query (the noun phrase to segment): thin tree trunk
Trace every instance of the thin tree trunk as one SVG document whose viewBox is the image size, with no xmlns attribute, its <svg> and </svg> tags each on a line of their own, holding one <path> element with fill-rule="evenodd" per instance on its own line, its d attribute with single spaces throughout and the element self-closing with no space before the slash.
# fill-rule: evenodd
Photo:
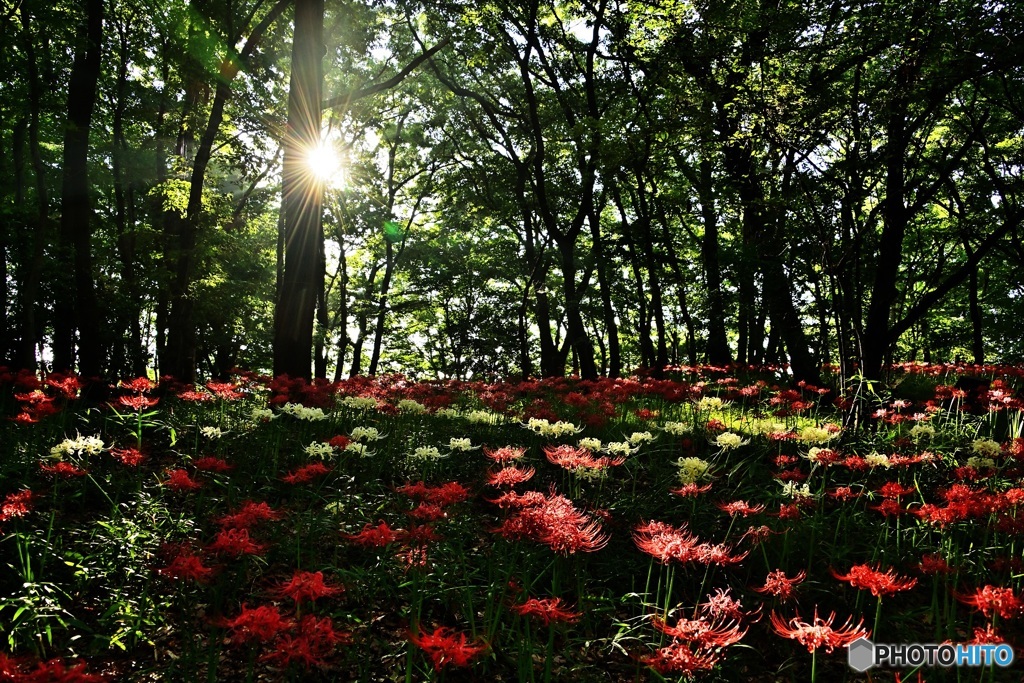
<svg viewBox="0 0 1024 683">
<path fill-rule="evenodd" d="M 656 257 L 654 240 L 651 228 L 651 214 L 645 180 L 639 172 L 636 174 L 637 184 L 637 203 L 639 210 L 640 243 L 643 249 L 645 264 L 648 276 L 648 286 L 651 296 L 650 311 L 653 317 L 657 338 L 657 345 L 652 367 L 652 375 L 657 378 L 662 377 L 664 368 L 668 363 L 664 310 L 659 264 Z"/>
<path fill-rule="evenodd" d="M 629 222 L 620 191 L 617 185 L 612 190 L 614 201 L 619 212 L 623 234 L 626 239 L 625 245 L 628 251 L 630 265 L 632 270 L 637 300 L 638 320 L 637 331 L 640 350 L 640 364 L 642 368 L 651 368 L 654 363 L 655 353 L 650 331 L 646 292 L 633 226 Z"/>
<path fill-rule="evenodd" d="M 350 377 L 355 377 L 361 374 L 362 352 L 367 333 L 368 317 L 366 313 L 360 312 L 357 317 L 358 331 L 357 338 L 353 346 L 353 358 L 350 373 Z"/>
<path fill-rule="evenodd" d="M 135 195 L 135 182 L 128 178 L 123 164 L 129 153 L 129 148 L 124 132 L 124 116 L 127 105 L 128 69 L 130 59 L 127 28 L 123 23 L 118 27 L 120 55 L 117 74 L 116 99 L 113 121 L 113 164 L 115 199 L 115 211 L 118 233 L 118 252 L 121 263 L 125 295 L 120 303 L 119 327 L 127 336 L 122 337 L 120 347 L 124 349 L 124 366 L 112 364 L 111 371 L 120 376 L 141 376 L 145 374 L 145 355 L 142 339 L 141 322 L 142 298 L 139 290 L 136 270 Z"/>
<path fill-rule="evenodd" d="M 620 377 L 622 373 L 620 343 L 614 309 L 612 303 L 608 272 L 612 260 L 606 256 L 603 237 L 600 229 L 599 212 L 593 211 L 588 218 L 591 230 L 597 275 L 602 306 L 603 320 L 608 340 L 607 351 L 599 336 L 597 340 L 600 346 L 602 360 L 602 374 L 607 371 L 609 377 L 614 378 Z"/>
<path fill-rule="evenodd" d="M 712 161 L 704 157 L 699 164 L 700 180 L 698 190 L 704 232 L 701 244 L 701 255 L 705 278 L 708 303 L 708 322 L 707 362 L 712 365 L 721 366 L 728 365 L 732 360 L 726 337 L 725 322 L 725 303 L 722 288 L 721 266 L 719 260 L 718 216 L 715 206 L 713 188 Z"/>
<path fill-rule="evenodd" d="M 28 81 L 28 94 L 29 116 L 28 125 L 29 151 L 35 179 L 36 197 L 36 226 L 31 239 L 32 249 L 24 285 L 19 290 L 20 310 L 23 322 L 16 352 L 15 365 L 20 368 L 36 370 L 36 343 L 41 335 L 37 325 L 37 311 L 41 308 L 37 300 L 46 240 L 50 227 L 48 186 L 46 180 L 46 167 L 42 158 L 39 130 L 42 88 L 31 30 L 31 16 L 23 4 L 20 9 L 21 27 L 20 34 L 25 52 Z"/>
<path fill-rule="evenodd" d="M 972 346 L 973 362 L 978 365 L 984 364 L 984 343 L 981 310 L 979 300 L 978 268 L 976 267 L 970 270 L 968 287 L 970 315 L 972 323 Z"/>
</svg>

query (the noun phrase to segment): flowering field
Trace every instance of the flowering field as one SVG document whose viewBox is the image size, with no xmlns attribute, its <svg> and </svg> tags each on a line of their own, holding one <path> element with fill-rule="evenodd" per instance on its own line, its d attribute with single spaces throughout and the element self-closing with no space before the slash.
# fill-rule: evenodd
<svg viewBox="0 0 1024 683">
<path fill-rule="evenodd" d="M 1021 680 L 1021 667 L 854 671 L 847 666 L 845 644 L 867 633 L 877 642 L 1023 642 L 1024 438 L 1019 368 L 906 367 L 894 369 L 888 385 L 822 388 L 784 384 L 779 373 L 683 367 L 670 380 L 532 381 L 515 384 L 413 383 L 394 376 L 321 385 L 241 374 L 234 382 L 185 387 L 139 379 L 91 389 L 87 401 L 74 377 L 3 374 L 0 481 L 0 681 L 202 680 L 475 681 L 658 681 Z"/>
</svg>

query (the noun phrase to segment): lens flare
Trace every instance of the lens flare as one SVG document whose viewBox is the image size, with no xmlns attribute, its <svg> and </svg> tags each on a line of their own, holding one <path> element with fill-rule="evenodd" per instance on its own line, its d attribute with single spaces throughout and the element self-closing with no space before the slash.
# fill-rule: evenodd
<svg viewBox="0 0 1024 683">
<path fill-rule="evenodd" d="M 324 183 L 333 184 L 340 182 L 342 174 L 342 164 L 337 152 L 329 145 L 322 143 L 310 151 L 307 156 L 306 163 L 309 170 L 317 180 Z"/>
</svg>

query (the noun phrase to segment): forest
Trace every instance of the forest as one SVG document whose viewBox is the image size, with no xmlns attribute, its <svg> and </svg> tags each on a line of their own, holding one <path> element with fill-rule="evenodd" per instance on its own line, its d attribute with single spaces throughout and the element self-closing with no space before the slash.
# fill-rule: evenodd
<svg viewBox="0 0 1024 683">
<path fill-rule="evenodd" d="M 225 377 L 232 367 L 329 380 L 398 371 L 418 378 L 611 377 L 681 365 L 788 364 L 794 377 L 816 382 L 823 366 L 872 379 L 893 361 L 1019 362 L 1022 358 L 1021 152 L 1024 121 L 1024 6 L 968 0 L 502 1 L 146 0 L 6 1 L 2 4 L 0 72 L 0 298 L 6 323 L 0 330 L 0 355 L 12 369 L 74 370 L 86 377 L 173 376 L 185 381 Z"/>
</svg>

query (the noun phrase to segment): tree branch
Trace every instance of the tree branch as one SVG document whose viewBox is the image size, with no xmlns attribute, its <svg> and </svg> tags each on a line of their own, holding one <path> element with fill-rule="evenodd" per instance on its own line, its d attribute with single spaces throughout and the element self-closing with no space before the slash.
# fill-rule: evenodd
<svg viewBox="0 0 1024 683">
<path fill-rule="evenodd" d="M 415 58 L 394 76 L 382 82 L 364 87 L 323 101 L 320 109 L 324 110 L 339 107 L 347 108 L 352 102 L 392 88 L 398 85 L 413 71 L 424 62 L 428 60 L 435 54 L 450 44 L 451 38 L 446 38 L 430 48 Z"/>
</svg>

